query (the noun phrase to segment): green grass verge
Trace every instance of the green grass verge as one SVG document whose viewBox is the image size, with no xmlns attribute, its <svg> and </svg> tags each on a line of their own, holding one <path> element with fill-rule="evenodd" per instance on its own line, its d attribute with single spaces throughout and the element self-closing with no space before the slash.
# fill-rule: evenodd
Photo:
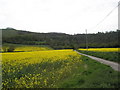
<svg viewBox="0 0 120 90">
<path fill-rule="evenodd" d="M 115 71 L 110 67 L 106 65 L 102 64 L 87 57 L 83 56 L 82 55 L 82 59 L 84 63 L 79 67 L 79 69 L 70 76 L 68 76 L 68 78 L 60 82 L 57 87 L 64 88 L 120 88 L 120 72 Z"/>
</svg>

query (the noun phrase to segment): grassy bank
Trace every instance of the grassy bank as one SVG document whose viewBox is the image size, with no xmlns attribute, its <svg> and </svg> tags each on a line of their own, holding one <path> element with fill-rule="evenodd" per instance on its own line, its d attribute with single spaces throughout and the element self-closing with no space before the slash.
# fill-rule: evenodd
<svg viewBox="0 0 120 90">
<path fill-rule="evenodd" d="M 120 78 L 120 72 L 119 72 L 112 70 L 112 68 L 106 65 L 104 65 L 87 57 L 83 56 L 82 57 L 83 63 L 79 68 L 73 75 L 69 77 L 65 80 L 61 82 L 58 86 L 60 87 L 69 88 L 117 88 L 119 87 L 120 89 L 120 80 L 119 82 Z"/>
</svg>

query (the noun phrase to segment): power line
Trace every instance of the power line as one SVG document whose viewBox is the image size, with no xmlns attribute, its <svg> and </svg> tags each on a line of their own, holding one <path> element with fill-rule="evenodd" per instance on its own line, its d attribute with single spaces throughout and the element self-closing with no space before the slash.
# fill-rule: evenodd
<svg viewBox="0 0 120 90">
<path fill-rule="evenodd" d="M 94 29 L 95 28 L 103 22 L 107 17 L 111 15 L 118 6 L 120 6 L 120 3 L 115 7 L 103 18 L 96 26 L 91 29 Z"/>
</svg>

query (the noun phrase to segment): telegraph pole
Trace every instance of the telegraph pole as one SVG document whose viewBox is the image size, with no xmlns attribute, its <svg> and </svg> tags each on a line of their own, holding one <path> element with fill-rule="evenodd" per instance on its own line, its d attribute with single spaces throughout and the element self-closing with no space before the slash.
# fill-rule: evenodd
<svg viewBox="0 0 120 90">
<path fill-rule="evenodd" d="M 88 45 L 87 34 L 87 29 L 85 30 L 86 34 L 86 48 L 88 51 Z"/>
<path fill-rule="evenodd" d="M 118 30 L 120 30 L 120 0 L 118 3 Z"/>
</svg>

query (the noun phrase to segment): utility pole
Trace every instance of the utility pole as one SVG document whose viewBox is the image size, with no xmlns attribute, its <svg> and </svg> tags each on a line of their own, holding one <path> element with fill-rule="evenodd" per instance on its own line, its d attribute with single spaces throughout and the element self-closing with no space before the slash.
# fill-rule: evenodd
<svg viewBox="0 0 120 90">
<path fill-rule="evenodd" d="M 120 0 L 118 3 L 118 30 L 120 30 Z"/>
<path fill-rule="evenodd" d="M 86 34 L 86 48 L 88 51 L 88 45 L 87 34 L 87 29 L 85 30 Z"/>
</svg>

